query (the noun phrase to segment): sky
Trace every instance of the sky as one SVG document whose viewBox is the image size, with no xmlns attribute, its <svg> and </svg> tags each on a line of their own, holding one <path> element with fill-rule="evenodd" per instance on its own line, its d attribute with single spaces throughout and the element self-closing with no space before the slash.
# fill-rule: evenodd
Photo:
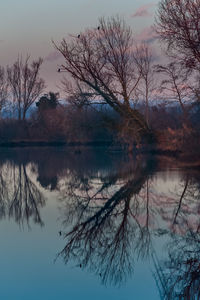
<svg viewBox="0 0 200 300">
<path fill-rule="evenodd" d="M 99 17 L 106 16 L 104 17 L 119 15 L 124 18 L 126 22 L 130 25 L 137 38 L 151 40 L 151 31 L 150 27 L 154 22 L 155 11 L 159 0 L 152 1 L 150 0 L 1 0 L 0 13 L 0 65 L 4 66 L 12 64 L 16 59 L 19 54 L 23 56 L 30 55 L 32 60 L 42 56 L 44 60 L 41 70 L 41 76 L 45 79 L 47 87 L 45 91 L 59 91 L 61 76 L 57 71 L 59 64 L 65 62 L 57 54 L 53 46 L 52 39 L 57 43 L 70 34 L 77 34 L 87 28 L 96 27 Z"/>
</svg>

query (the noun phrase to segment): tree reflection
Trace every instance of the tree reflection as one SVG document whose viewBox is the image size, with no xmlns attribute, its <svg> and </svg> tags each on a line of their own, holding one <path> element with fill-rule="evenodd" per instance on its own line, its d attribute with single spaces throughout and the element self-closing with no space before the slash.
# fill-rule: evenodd
<svg viewBox="0 0 200 300">
<path fill-rule="evenodd" d="M 12 161 L 10 162 L 6 162 L 2 165 L 1 169 L 0 182 L 0 218 L 6 217 L 13 218 L 19 225 L 23 225 L 26 222 L 29 227 L 29 220 L 32 219 L 34 223 L 40 224 L 42 227 L 43 223 L 41 218 L 39 208 L 45 205 L 45 200 L 42 194 L 36 185 L 31 179 L 29 173 L 28 175 L 27 168 L 30 172 L 30 165 L 26 166 L 24 162 L 17 163 Z"/>
<path fill-rule="evenodd" d="M 118 285 L 126 281 L 132 274 L 134 267 L 134 260 L 137 256 L 143 259 L 150 258 L 154 260 L 155 276 L 161 295 L 161 299 L 193 299 L 194 295 L 199 297 L 200 275 L 199 238 L 200 223 L 197 212 L 200 213 L 199 200 L 200 190 L 199 179 L 187 172 L 182 172 L 177 186 L 171 191 L 162 193 L 156 185 L 157 180 L 156 175 L 152 176 L 153 169 L 151 166 L 151 162 L 140 157 L 131 164 L 130 161 L 122 163 L 115 171 L 104 174 L 100 172 L 93 174 L 67 172 L 67 181 L 60 186 L 63 193 L 63 205 L 65 205 L 64 223 L 69 229 L 63 233 L 66 243 L 59 255 L 62 255 L 66 264 L 72 259 L 79 267 L 88 269 L 100 277 L 103 284 L 109 283 Z M 163 251 L 168 251 L 168 260 L 164 263 L 157 258 L 154 246 L 154 240 L 160 236 L 164 236 L 169 239 Z M 156 165 L 154 160 L 152 164 Z"/>
<path fill-rule="evenodd" d="M 166 246 L 168 257 L 166 260 L 161 261 L 154 255 L 155 277 L 159 288 L 161 299 L 200 299 L 200 232 L 199 209 L 199 197 L 200 193 L 199 176 L 196 178 L 192 176 L 189 179 L 189 174 L 186 174 L 182 188 L 182 192 L 180 193 L 177 207 L 174 211 L 171 226 L 170 238 Z"/>
<path fill-rule="evenodd" d="M 161 262 L 157 260 L 154 261 L 156 271 L 155 273 L 155 277 L 159 287 L 161 299 L 200 299 L 200 238 L 199 233 L 195 234 L 194 232 L 188 232 L 187 236 L 183 237 L 177 236 L 173 236 L 172 241 L 167 245 L 168 253 L 168 260 Z"/>
<path fill-rule="evenodd" d="M 26 168 L 24 164 L 18 166 L 13 168 L 14 176 L 14 180 L 11 195 L 8 206 L 9 217 L 13 217 L 17 223 L 23 224 L 25 220 L 28 224 L 31 217 L 32 217 L 33 221 L 43 226 L 43 222 L 40 215 L 39 208 L 44 206 L 45 202 L 44 198 L 41 193 L 33 182 L 27 174 Z"/>
<path fill-rule="evenodd" d="M 133 252 L 143 256 L 148 256 L 151 248 L 151 238 L 149 230 L 149 226 L 148 183 L 145 188 L 145 183 L 150 175 L 152 170 L 150 162 L 141 158 L 131 164 L 128 160 L 116 173 L 105 176 L 99 174 L 95 177 L 86 177 L 88 176 L 79 177 L 78 181 L 76 176 L 71 176 L 64 190 L 67 195 L 65 221 L 65 225 L 72 224 L 71 230 L 65 234 L 67 243 L 61 253 L 66 263 L 73 258 L 81 267 L 89 269 L 93 272 L 101 277 L 102 283 L 120 284 L 125 281 L 133 272 L 133 256 L 129 254 Z M 139 194 L 142 188 L 147 189 L 146 207 L 144 207 L 146 216 L 146 220 L 144 225 L 142 225 L 139 218 L 141 213 L 139 205 Z"/>
<path fill-rule="evenodd" d="M 63 256 L 65 262 L 73 261 L 77 266 L 90 271 L 97 275 L 103 284 L 121 285 L 130 277 L 134 270 L 134 265 L 137 258 L 153 260 L 155 277 L 162 299 L 200 299 L 200 221 L 199 217 L 200 209 L 199 201 L 200 195 L 200 171 L 183 170 L 173 177 L 174 173 L 158 172 L 159 168 L 155 159 L 142 156 L 131 157 L 121 154 L 112 155 L 108 152 L 82 151 L 78 155 L 73 151 L 46 149 L 31 152 L 21 150 L 6 152 L 5 157 L 1 154 L 0 167 L 0 218 L 12 218 L 21 226 L 32 221 L 43 226 L 40 211 L 41 207 L 45 205 L 45 200 L 41 190 L 43 186 L 50 194 L 54 189 L 54 195 L 59 195 L 60 199 L 59 203 L 63 220 L 63 228 L 58 234 L 64 238 L 65 246 L 59 255 Z M 155 244 L 165 241 L 163 250 L 164 257 L 157 253 Z"/>
</svg>

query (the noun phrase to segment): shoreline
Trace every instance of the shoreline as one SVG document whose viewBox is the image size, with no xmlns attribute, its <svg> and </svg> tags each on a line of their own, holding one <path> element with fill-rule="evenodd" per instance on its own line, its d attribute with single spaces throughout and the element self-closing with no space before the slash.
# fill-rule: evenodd
<svg viewBox="0 0 200 300">
<path fill-rule="evenodd" d="M 4 148 L 8 147 L 8 148 L 27 147 L 48 147 L 46 146 L 53 147 L 64 147 L 62 146 L 69 147 L 85 147 L 90 146 L 97 147 L 101 146 L 99 147 L 105 146 L 103 147 L 108 147 L 112 146 L 113 143 L 111 142 L 84 142 L 86 143 L 80 142 L 74 142 L 56 141 L 22 141 L 24 140 L 20 141 L 2 142 L 0 142 L 0 148 Z M 118 145 L 114 145 L 115 147 Z"/>
<path fill-rule="evenodd" d="M 71 148 L 72 152 L 76 155 L 80 155 L 89 149 L 100 151 L 104 151 L 108 152 L 112 155 L 120 154 L 125 155 L 141 155 L 148 156 L 157 157 L 160 164 L 163 167 L 169 166 L 182 169 L 187 169 L 191 168 L 200 171 L 200 157 L 199 153 L 194 153 L 191 159 L 191 153 L 189 153 L 178 150 L 160 149 L 158 145 L 154 144 L 144 145 L 141 149 L 134 148 L 131 152 L 126 150 L 122 145 L 116 143 L 110 142 L 101 142 L 103 141 L 95 142 L 74 142 L 66 143 L 68 142 L 48 141 L 14 141 L 12 142 L 8 142 L 0 143 L 0 151 L 4 149 L 6 152 L 6 149 L 21 150 L 19 149 L 38 148 L 45 149 L 45 147 L 56 148 Z"/>
</svg>

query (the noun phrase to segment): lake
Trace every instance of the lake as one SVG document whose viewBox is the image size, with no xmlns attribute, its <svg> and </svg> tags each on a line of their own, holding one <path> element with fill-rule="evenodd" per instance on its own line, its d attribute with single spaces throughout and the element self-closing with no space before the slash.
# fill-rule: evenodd
<svg viewBox="0 0 200 300">
<path fill-rule="evenodd" d="M 199 169 L 179 168 L 174 158 L 138 155 L 132 156 L 108 149 L 75 148 L 71 147 L 42 147 L 40 148 L 1 148 L 0 153 L 0 237 L 1 241 L 0 254 L 0 277 L 1 299 L 53 300 L 58 299 L 113 299 L 117 300 L 170 299 L 200 299 L 200 293 L 200 173 Z"/>
</svg>

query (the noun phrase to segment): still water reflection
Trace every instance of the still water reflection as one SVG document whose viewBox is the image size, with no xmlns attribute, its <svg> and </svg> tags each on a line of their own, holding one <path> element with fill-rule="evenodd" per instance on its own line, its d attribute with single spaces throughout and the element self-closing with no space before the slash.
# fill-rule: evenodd
<svg viewBox="0 0 200 300">
<path fill-rule="evenodd" d="M 138 156 L 132 157 L 107 151 L 102 149 L 77 151 L 72 148 L 36 148 L 34 149 L 3 149 L 0 153 L 0 217 L 1 221 L 0 234 L 2 245 L 0 249 L 1 265 L 1 272 L 0 276 L 2 299 L 154 299 L 200 299 L 200 294 L 200 172 L 196 170 L 176 168 L 175 164 L 163 163 L 164 158 Z"/>
</svg>

